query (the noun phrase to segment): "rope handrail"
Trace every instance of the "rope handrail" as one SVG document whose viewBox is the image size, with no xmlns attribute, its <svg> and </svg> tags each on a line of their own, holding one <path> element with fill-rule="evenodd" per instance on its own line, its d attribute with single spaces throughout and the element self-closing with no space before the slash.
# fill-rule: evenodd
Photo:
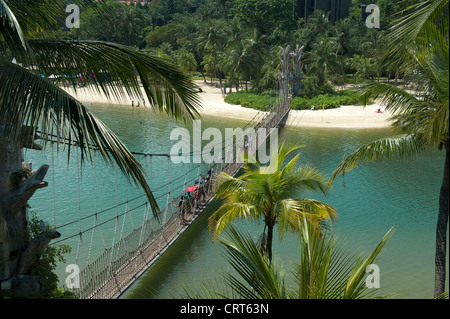
<svg viewBox="0 0 450 319">
<path fill-rule="evenodd" d="M 221 162 L 227 157 L 223 151 L 220 160 L 202 170 L 200 163 L 189 170 L 185 170 L 182 174 L 157 187 L 154 192 L 169 186 L 169 191 L 157 196 L 157 201 L 167 196 L 166 205 L 161 211 L 164 215 L 165 223 L 158 222 L 154 227 L 155 217 L 148 218 L 148 214 L 144 213 L 142 225 L 137 228 L 132 227 L 131 231 L 126 237 L 122 236 L 124 222 L 127 214 L 131 217 L 131 212 L 136 211 L 144 207 L 148 210 L 148 201 L 130 208 L 128 204 L 146 196 L 140 195 L 95 213 L 82 217 L 75 221 L 58 226 L 60 228 L 94 217 L 94 223 L 76 233 L 51 243 L 55 244 L 79 236 L 81 243 L 83 234 L 97 228 L 101 230 L 101 226 L 116 220 L 116 228 L 119 223 L 119 219 L 123 217 L 120 238 L 116 243 L 114 237 L 112 245 L 104 250 L 94 261 L 88 262 L 80 274 L 83 281 L 80 290 L 76 292 L 80 297 L 89 298 L 113 298 L 119 294 L 143 271 L 190 225 L 182 225 L 182 213 L 184 208 L 178 206 L 177 210 L 173 208 L 178 202 L 179 195 L 173 196 L 173 191 L 182 187 L 184 195 L 185 186 L 193 181 L 200 180 L 200 176 L 211 173 L 210 179 L 200 185 L 197 193 L 192 200 L 191 215 L 199 207 L 200 189 L 205 190 L 205 207 L 215 195 L 211 190 L 215 176 L 219 172 L 223 171 L 233 175 L 241 169 L 243 163 L 237 161 L 237 154 L 233 154 L 232 162 Z M 257 128 L 261 127 L 266 129 L 265 139 L 272 133 L 274 129 L 287 114 L 290 109 L 290 99 L 280 99 L 278 104 L 265 113 L 258 112 L 246 126 L 251 125 Z M 97 220 L 98 215 L 127 204 L 125 211 L 100 222 Z M 137 152 L 131 152 L 135 155 L 152 156 L 167 156 L 170 171 L 170 158 L 176 154 L 153 154 Z M 192 172 L 198 170 L 195 176 L 188 177 L 188 173 Z M 251 150 L 244 144 L 244 150 Z M 190 217 L 191 222 L 197 217 Z M 175 182 L 182 178 L 181 183 Z M 256 145 L 256 151 L 260 145 Z M 191 151 L 189 155 L 195 154 Z M 257 118 L 258 122 L 253 123 Z"/>
</svg>

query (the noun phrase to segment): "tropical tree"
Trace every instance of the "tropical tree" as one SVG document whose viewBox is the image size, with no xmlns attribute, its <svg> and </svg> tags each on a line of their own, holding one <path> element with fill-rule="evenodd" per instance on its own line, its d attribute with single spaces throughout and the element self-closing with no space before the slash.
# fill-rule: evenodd
<svg viewBox="0 0 450 319">
<path fill-rule="evenodd" d="M 269 37 L 276 28 L 287 29 L 292 28 L 295 23 L 292 12 L 292 0 L 233 0 L 233 9 L 237 18 L 243 23 L 246 28 L 255 29 L 258 31 L 258 36 L 265 35 Z"/>
<path fill-rule="evenodd" d="M 369 79 L 369 77 L 373 77 L 373 76 L 377 71 L 377 67 L 374 62 L 372 58 L 358 55 L 354 55 L 350 60 L 350 66 L 356 70 L 355 77 L 357 78 L 359 77 L 365 79 Z"/>
<path fill-rule="evenodd" d="M 225 71 L 233 78 L 238 80 L 246 80 L 246 90 L 247 88 L 247 81 L 251 78 L 255 78 L 259 72 L 259 70 L 264 63 L 265 46 L 257 39 L 256 29 L 253 33 L 253 37 L 247 37 L 238 41 L 232 42 L 228 46 L 225 56 L 226 62 L 224 66 Z"/>
<path fill-rule="evenodd" d="M 188 298 L 221 298 L 244 299 L 358 299 L 375 297 L 376 290 L 367 288 L 365 277 L 368 266 L 373 264 L 393 234 L 394 228 L 390 229 L 372 251 L 366 255 L 361 254 L 356 255 L 353 249 L 351 252 L 346 243 L 332 234 L 318 232 L 315 226 L 308 222 L 305 217 L 298 220 L 300 239 L 299 251 L 300 263 L 291 262 L 288 271 L 284 270 L 283 263 L 277 258 L 271 261 L 268 257 L 259 250 L 257 245 L 249 235 L 242 234 L 237 228 L 231 226 L 220 241 L 224 248 L 225 256 L 233 271 L 227 271 L 221 276 L 208 281 L 203 281 L 200 289 L 184 288 L 184 292 Z M 287 284 L 288 279 L 287 274 L 291 275 L 293 279 L 292 285 Z M 387 296 L 376 296 L 378 298 Z"/>
<path fill-rule="evenodd" d="M 119 26 L 119 29 L 123 29 L 124 30 L 128 40 L 126 44 L 130 46 L 134 43 L 133 39 L 136 33 L 136 28 L 140 28 L 141 19 L 139 16 L 140 11 L 137 7 L 131 6 L 127 6 L 127 8 L 122 12 L 121 13 L 121 22 Z"/>
<path fill-rule="evenodd" d="M 206 25 L 202 33 L 202 41 L 198 45 L 199 47 L 210 51 L 213 58 L 214 64 L 214 77 L 218 77 L 221 83 L 223 82 L 220 76 L 221 72 L 219 70 L 219 55 L 218 51 L 225 45 L 226 41 L 226 25 L 219 20 L 209 20 Z"/>
<path fill-rule="evenodd" d="M 243 174 L 238 177 L 234 177 L 222 172 L 219 177 L 219 187 L 217 193 L 217 199 L 223 202 L 221 207 L 209 217 L 209 227 L 214 239 L 235 219 L 243 219 L 264 220 L 265 228 L 261 240 L 261 248 L 267 255 L 270 261 L 272 258 L 272 247 L 274 227 L 278 224 L 277 230 L 280 239 L 286 231 L 295 232 L 299 230 L 297 221 L 299 217 L 304 216 L 319 229 L 323 221 L 333 221 L 337 214 L 334 208 L 322 202 L 313 199 L 302 197 L 309 191 L 325 193 L 326 184 L 322 173 L 306 164 L 297 168 L 300 154 L 295 155 L 283 168 L 284 162 L 288 156 L 299 149 L 299 147 L 288 147 L 281 145 L 278 150 L 277 158 L 271 157 L 277 167 L 276 172 L 266 175 L 263 168 L 253 160 L 247 159 L 243 169 Z"/>
<path fill-rule="evenodd" d="M 186 50 L 192 54 L 195 60 L 196 65 L 196 69 L 201 72 L 201 73 L 206 84 L 205 71 L 202 63 L 205 53 L 205 47 L 198 44 L 203 40 L 201 34 L 201 24 L 199 20 L 194 16 L 191 17 L 185 17 L 181 20 L 182 28 L 182 32 L 177 34 L 178 39 L 177 42 Z"/>
<path fill-rule="evenodd" d="M 188 72 L 189 75 L 191 73 L 190 72 L 195 70 L 197 65 L 196 63 L 195 56 L 184 48 L 182 48 L 175 53 L 175 59 L 177 63 L 177 64 L 184 72 Z"/>
<path fill-rule="evenodd" d="M 304 63 L 307 67 L 308 74 L 315 74 L 318 78 L 320 86 L 325 83 L 330 75 L 340 73 L 341 69 L 341 65 L 338 54 L 338 45 L 334 38 L 321 36 L 316 42 L 312 44 L 312 48 L 311 51 L 305 53 L 305 59 Z"/>
<path fill-rule="evenodd" d="M 27 200 L 39 189 L 48 185 L 43 180 L 48 169 L 48 164 L 31 173 L 28 167 L 22 165 L 22 148 L 45 149 L 51 138 L 56 138 L 58 143 L 67 141 L 69 154 L 74 146 L 79 147 L 82 161 L 93 160 L 93 149 L 107 162 L 116 164 L 130 181 L 134 182 L 144 190 L 157 217 L 159 209 L 147 182 L 144 169 L 116 135 L 81 103 L 68 93 L 45 78 L 52 74 L 64 74 L 73 88 L 80 81 L 89 89 L 99 93 L 103 92 L 109 98 L 124 99 L 126 95 L 141 98 L 146 95 L 151 105 L 175 119 L 189 119 L 197 114 L 198 96 L 189 78 L 173 65 L 136 49 L 116 44 L 98 41 L 67 41 L 42 37 L 30 38 L 38 31 L 46 30 L 65 18 L 65 1 L 52 1 L 44 5 L 32 0 L 0 0 L 0 243 L 0 280 L 3 286 L 10 285 L 16 294 L 27 297 L 39 295 L 39 278 L 30 275 L 39 255 L 51 240 L 61 235 L 55 231 L 45 231 L 37 238 L 28 238 Z M 107 10 L 100 1 L 70 1 L 81 6 L 89 5 L 98 10 Z M 87 76 L 80 78 L 80 74 L 93 76 L 96 80 L 91 82 Z M 43 146 L 34 143 L 39 137 L 43 140 Z M 33 287 L 24 293 L 23 287 Z"/>
<path fill-rule="evenodd" d="M 398 135 L 377 140 L 361 147 L 343 160 L 333 173 L 330 180 L 330 184 L 340 175 L 360 165 L 373 161 L 391 158 L 395 156 L 407 157 L 425 151 L 431 147 L 435 147 L 445 152 L 445 163 L 439 199 L 439 210 L 437 219 L 435 267 L 435 296 L 441 295 L 445 291 L 446 272 L 445 268 L 446 258 L 447 233 L 449 209 L 448 203 L 449 189 L 449 98 L 449 53 L 448 0 L 428 0 L 419 2 L 408 7 L 396 21 L 389 32 L 388 50 L 383 59 L 383 64 L 390 68 L 397 69 L 401 67 L 411 73 L 423 83 L 424 89 L 416 94 L 412 94 L 396 86 L 384 83 L 371 83 L 365 89 L 366 96 L 374 99 L 378 98 L 386 105 L 386 109 L 393 114 L 391 120 L 393 128 L 397 131 Z"/>
</svg>

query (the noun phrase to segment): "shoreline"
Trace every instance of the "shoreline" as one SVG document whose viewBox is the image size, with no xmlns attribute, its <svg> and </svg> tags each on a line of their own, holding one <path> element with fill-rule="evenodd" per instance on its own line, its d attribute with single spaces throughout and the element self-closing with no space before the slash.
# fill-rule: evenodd
<svg viewBox="0 0 450 319">
<path fill-rule="evenodd" d="M 286 121 L 286 127 L 302 127 L 323 128 L 346 129 L 363 129 L 388 128 L 391 126 L 388 120 L 390 115 L 381 104 L 375 103 L 375 104 L 364 106 L 342 106 L 335 109 L 319 110 L 291 110 Z M 195 84 L 203 90 L 199 93 L 201 104 L 199 111 L 200 115 L 205 115 L 251 121 L 261 111 L 236 105 L 232 105 L 225 102 L 220 89 L 210 85 L 206 84 L 201 80 L 195 80 Z M 131 108 L 132 102 L 136 108 L 138 101 L 133 101 L 129 98 L 124 98 L 121 100 L 113 99 L 109 100 L 103 93 L 98 94 L 92 90 L 82 89 L 77 89 L 77 94 L 71 89 L 63 89 L 68 93 L 76 98 L 83 103 L 120 105 L 126 107 L 127 103 Z M 149 108 L 147 99 L 140 103 L 141 107 Z M 376 112 L 380 107 L 383 113 Z"/>
</svg>

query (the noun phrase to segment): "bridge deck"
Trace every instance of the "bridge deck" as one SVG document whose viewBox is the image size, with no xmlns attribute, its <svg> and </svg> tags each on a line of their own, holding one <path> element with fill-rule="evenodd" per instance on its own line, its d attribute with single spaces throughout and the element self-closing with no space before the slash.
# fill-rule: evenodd
<svg viewBox="0 0 450 319">
<path fill-rule="evenodd" d="M 133 248 L 133 241 L 127 239 L 136 238 L 139 231 L 142 235 L 142 229 L 137 229 L 132 233 L 104 252 L 100 257 L 86 267 L 80 274 L 81 288 L 74 292 L 81 298 L 94 299 L 104 299 L 117 298 L 138 278 L 157 261 L 159 257 L 163 254 L 196 219 L 213 199 L 215 195 L 211 189 L 215 187 L 213 182 L 207 187 L 208 191 L 203 202 L 197 203 L 195 209 L 189 214 L 185 214 L 183 219 L 179 213 L 169 216 L 169 220 L 158 229 L 149 234 Z M 285 119 L 290 109 L 290 99 L 288 99 L 274 112 L 269 113 L 254 127 L 266 127 L 268 134 Z M 244 164 L 235 162 L 229 164 L 225 164 L 215 171 L 223 171 L 234 176 Z M 121 246 L 125 246 L 126 251 L 121 253 Z M 166 209 L 174 204 L 170 201 Z"/>
</svg>

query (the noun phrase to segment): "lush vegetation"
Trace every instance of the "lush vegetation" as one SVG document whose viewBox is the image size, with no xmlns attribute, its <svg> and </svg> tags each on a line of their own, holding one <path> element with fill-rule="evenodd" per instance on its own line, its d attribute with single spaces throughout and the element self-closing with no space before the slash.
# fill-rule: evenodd
<svg viewBox="0 0 450 319">
<path fill-rule="evenodd" d="M 373 79 L 381 76 L 393 78 L 403 74 L 399 69 L 387 67 L 380 69 L 380 58 L 386 38 L 386 31 L 395 14 L 407 3 L 400 0 L 391 1 L 385 0 L 376 1 L 381 13 L 381 29 L 370 29 L 365 26 L 360 6 L 364 1 L 354 0 L 348 17 L 333 23 L 329 18 L 329 14 L 317 10 L 305 20 L 297 17 L 291 0 L 266 0 L 262 1 L 230 0 L 193 0 L 189 1 L 173 0 L 169 1 L 155 0 L 141 6 L 128 5 L 111 1 L 111 14 L 103 15 L 94 9 L 88 9 L 82 12 L 82 26 L 78 29 L 61 28 L 59 34 L 62 38 L 77 40 L 86 39 L 108 41 L 129 45 L 152 52 L 176 64 L 187 72 L 196 71 L 200 73 L 205 81 L 215 79 L 219 82 L 225 81 L 228 87 L 234 86 L 235 91 L 251 86 L 260 92 L 273 89 L 277 86 L 279 62 L 279 47 L 305 45 L 304 56 L 304 73 L 309 79 L 305 85 L 303 95 L 310 96 L 329 93 L 333 86 L 359 82 L 366 79 Z"/>
<path fill-rule="evenodd" d="M 303 217 L 296 221 L 300 239 L 299 252 L 299 262 L 293 261 L 286 265 L 279 259 L 270 260 L 259 248 L 250 236 L 242 233 L 231 225 L 229 229 L 220 241 L 224 248 L 227 259 L 232 267 L 223 274 L 208 281 L 203 279 L 201 289 L 194 289 L 190 287 L 182 287 L 187 298 L 219 298 L 242 299 L 341 299 L 380 298 L 388 296 L 375 296 L 377 289 L 368 289 L 365 278 L 366 270 L 377 258 L 392 235 L 393 229 L 389 230 L 374 249 L 368 254 L 357 254 L 349 249 L 343 240 L 326 232 L 318 232 L 316 228 Z"/>
<path fill-rule="evenodd" d="M 261 250 L 268 255 L 268 260 L 272 260 L 272 249 L 273 233 L 275 226 L 280 237 L 287 232 L 295 232 L 299 231 L 298 219 L 304 218 L 319 230 L 324 223 L 333 221 L 337 215 L 336 209 L 320 201 L 305 197 L 308 193 L 325 193 L 326 183 L 323 174 L 318 170 L 306 164 L 299 166 L 299 158 L 300 154 L 296 154 L 287 164 L 283 165 L 288 158 L 298 151 L 300 147 L 280 145 L 276 158 L 272 156 L 269 168 L 260 166 L 256 161 L 251 158 L 247 160 L 244 166 L 242 175 L 238 177 L 233 177 L 223 172 L 219 176 L 219 186 L 216 197 L 223 202 L 222 206 L 209 217 L 209 227 L 215 238 L 235 219 L 242 219 L 263 220 L 265 225 L 260 241 Z"/>
<path fill-rule="evenodd" d="M 62 73 L 72 75 L 88 71 L 98 74 L 102 70 L 108 70 L 121 85 L 113 87 L 115 95 L 139 93 L 139 83 L 145 83 L 147 97 L 170 116 L 179 119 L 193 117 L 197 100 L 186 73 L 198 72 L 205 81 L 217 81 L 238 92 L 226 96 L 227 102 L 266 110 L 276 96 L 279 65 L 279 47 L 304 45 L 303 88 L 292 104 L 293 109 L 328 108 L 358 103 L 359 95 L 352 91 L 334 89 L 345 85 L 368 84 L 365 88 L 366 98 L 382 98 L 394 115 L 393 123 L 398 135 L 373 142 L 360 148 L 344 159 L 334 172 L 330 184 L 340 175 L 363 163 L 373 160 L 391 158 L 395 155 L 412 155 L 432 147 L 445 151 L 446 155 L 436 236 L 436 296 L 441 295 L 445 287 L 446 240 L 448 223 L 449 114 L 448 95 L 448 0 L 405 1 L 401 0 L 377 0 L 381 14 L 381 29 L 370 29 L 365 26 L 361 14 L 362 0 L 354 0 L 349 17 L 333 23 L 326 13 L 317 11 L 306 20 L 297 18 L 290 0 L 154 0 L 141 7 L 108 1 L 109 9 L 102 10 L 96 5 L 82 6 L 85 1 L 75 1 L 83 7 L 81 28 L 68 30 L 64 25 L 63 1 L 55 1 L 58 5 L 43 7 L 32 1 L 0 0 L 1 8 L 0 35 L 1 63 L 0 86 L 0 124 L 14 123 L 7 128 L 14 133 L 21 130 L 15 123 L 34 123 L 45 129 L 44 135 L 52 134 L 52 124 L 59 125 L 57 132 L 71 132 L 70 137 L 80 138 L 84 158 L 89 156 L 88 147 L 97 146 L 106 160 L 116 162 L 126 175 L 146 189 L 149 199 L 153 200 L 140 165 L 112 132 L 86 110 L 83 105 L 22 65 L 37 65 L 44 74 Z M 225 282 L 235 286 L 238 297 L 330 297 L 327 293 L 338 286 L 329 285 L 326 275 L 332 263 L 314 264 L 316 260 L 331 260 L 332 255 L 325 236 L 304 237 L 318 229 L 301 223 L 300 217 L 315 215 L 331 220 L 335 213 L 331 206 L 301 197 L 294 187 L 282 188 L 290 183 L 306 189 L 325 192 L 324 183 L 316 171 L 307 168 L 295 173 L 293 178 L 286 178 L 286 165 L 279 173 L 259 175 L 249 167 L 244 176 L 247 180 L 226 176 L 218 194 L 226 203 L 211 219 L 211 229 L 218 234 L 235 218 L 245 217 L 264 220 L 267 230 L 262 237 L 262 248 L 232 229 L 230 238 L 223 243 L 230 254 L 230 262 L 247 282 L 241 285 L 239 279 L 229 276 Z M 299 285 L 294 294 L 285 288 L 271 250 L 272 231 L 276 224 L 281 232 L 289 230 L 300 232 L 302 247 L 302 265 L 296 267 L 293 273 Z M 62 257 L 62 250 L 47 250 L 34 270 L 44 277 L 49 274 L 47 283 L 50 290 L 54 290 L 52 272 L 55 260 Z M 378 82 L 379 78 L 414 80 L 415 89 L 422 91 L 420 98 L 389 83 Z M 361 277 L 357 276 L 346 285 L 351 296 L 360 297 Z M 350 275 L 355 275 L 364 264 L 372 261 L 371 257 L 358 260 Z M 316 291 L 300 289 L 313 277 L 318 280 Z M 107 87 L 108 80 L 91 83 L 99 93 Z M 305 251 L 311 251 L 318 259 L 310 259 Z M 282 190 L 267 194 L 263 189 Z M 175 102 L 167 107 L 163 99 Z M 14 56 L 21 65 L 10 62 Z M 301 183 L 307 174 L 313 177 Z M 385 237 L 377 249 L 386 243 Z M 262 287 L 269 282 L 275 285 Z M 12 118 L 16 121 L 3 121 Z"/>
<path fill-rule="evenodd" d="M 445 162 L 443 170 L 443 178 L 439 198 L 439 210 L 437 216 L 435 266 L 435 297 L 439 296 L 444 293 L 446 278 L 446 262 L 447 236 L 449 209 L 449 166 L 450 162 L 449 129 L 449 11 L 448 0 L 435 0 L 433 1 L 420 1 L 409 7 L 404 16 L 395 21 L 386 44 L 384 53 L 381 58 L 382 66 L 400 69 L 407 74 L 416 78 L 416 89 L 421 90 L 419 95 L 390 84 L 374 82 L 368 84 L 364 90 L 367 97 L 380 98 L 392 115 L 392 125 L 396 134 L 393 136 L 374 141 L 361 147 L 345 158 L 333 173 L 330 183 L 338 176 L 358 166 L 371 161 L 390 159 L 397 156 L 406 157 L 428 151 L 431 147 L 445 152 Z"/>
<path fill-rule="evenodd" d="M 330 93 L 320 94 L 311 98 L 298 96 L 293 99 L 290 107 L 295 110 L 324 109 L 337 108 L 343 105 L 362 105 L 364 102 L 361 96 L 357 91 L 351 90 L 343 90 Z M 246 91 L 240 91 L 229 94 L 225 97 L 225 101 L 230 104 L 234 104 L 265 111 L 269 110 L 271 104 L 272 106 L 277 97 L 276 92 L 272 91 L 265 91 L 260 93 L 253 89 Z"/>
<path fill-rule="evenodd" d="M 160 58 L 127 45 L 108 42 L 117 39 L 69 40 L 58 27 L 64 25 L 66 5 L 74 3 L 86 10 L 104 17 L 113 12 L 100 2 L 79 0 L 71 1 L 61 0 L 49 1 L 44 5 L 33 0 L 0 0 L 0 152 L 2 156 L 0 162 L 0 212 L 0 275 L 12 283 L 8 289 L 1 289 L 2 295 L 6 291 L 12 297 L 43 296 L 53 289 L 54 276 L 52 270 L 55 261 L 61 257 L 60 251 L 49 249 L 42 255 L 42 250 L 60 233 L 50 230 L 36 232 L 30 231 L 26 206 L 28 201 L 38 189 L 47 186 L 43 180 L 48 168 L 45 164 L 31 174 L 13 173 L 21 175 L 13 183 L 9 182 L 12 171 L 22 166 L 22 148 L 42 149 L 40 145 L 34 145 L 34 139 L 43 139 L 43 150 L 49 145 L 50 136 L 57 134 L 58 141 L 67 139 L 70 143 L 69 150 L 75 145 L 81 149 L 81 162 L 91 158 L 94 147 L 106 162 L 117 165 L 126 177 L 144 190 L 155 215 L 160 211 L 147 181 L 146 174 L 142 166 L 114 133 L 81 103 L 71 95 L 44 77 L 54 74 L 63 74 L 73 87 L 79 83 L 98 93 L 103 92 L 109 97 L 146 97 L 152 105 L 176 120 L 192 119 L 197 112 L 198 96 L 191 79 L 178 67 Z M 133 22 L 127 19 L 124 40 L 131 45 L 134 38 Z M 97 76 L 95 81 L 90 81 L 88 77 L 107 73 L 108 77 Z M 132 7 L 124 7 L 124 12 L 131 13 L 127 17 L 132 17 Z M 102 33 L 107 30 L 106 24 L 99 24 Z M 109 36 L 120 34 L 112 31 Z M 27 233 L 31 236 L 18 236 Z M 36 130 L 40 130 L 39 138 Z"/>
<path fill-rule="evenodd" d="M 321 94 L 311 98 L 295 97 L 292 102 L 291 108 L 295 110 L 316 109 L 324 109 L 337 108 L 343 105 L 357 105 L 362 104 L 361 98 L 359 93 L 355 91 L 349 90 L 344 90 L 342 91 L 337 91 L 332 94 Z"/>
</svg>

